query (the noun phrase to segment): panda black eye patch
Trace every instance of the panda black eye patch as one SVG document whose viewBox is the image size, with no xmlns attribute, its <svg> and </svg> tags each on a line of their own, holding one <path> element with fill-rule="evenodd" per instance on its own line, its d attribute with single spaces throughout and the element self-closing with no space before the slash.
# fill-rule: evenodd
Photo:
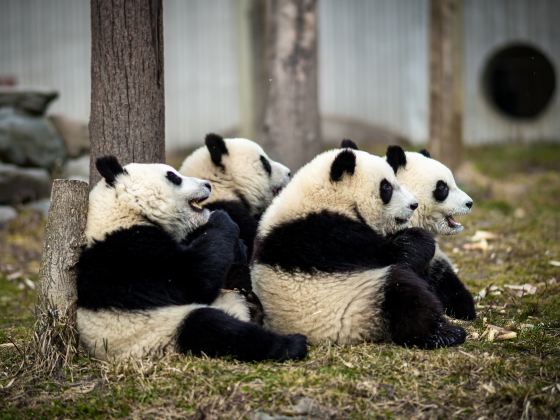
<svg viewBox="0 0 560 420">
<path fill-rule="evenodd" d="M 390 201 L 392 197 L 393 191 L 393 186 L 385 179 L 383 179 L 380 184 L 380 196 L 384 204 L 388 204 Z"/>
<path fill-rule="evenodd" d="M 449 192 L 449 188 L 446 182 L 439 180 L 436 185 L 436 187 L 434 191 L 433 190 L 433 195 L 436 200 L 440 202 L 444 201 L 448 196 Z"/>
<path fill-rule="evenodd" d="M 270 176 L 272 171 L 271 165 L 267 158 L 261 155 L 260 158 L 260 160 L 266 173 Z"/>
<path fill-rule="evenodd" d="M 166 173 L 166 177 L 169 181 L 175 185 L 180 186 L 182 182 L 182 178 L 175 173 L 171 171 L 169 171 Z"/>
</svg>

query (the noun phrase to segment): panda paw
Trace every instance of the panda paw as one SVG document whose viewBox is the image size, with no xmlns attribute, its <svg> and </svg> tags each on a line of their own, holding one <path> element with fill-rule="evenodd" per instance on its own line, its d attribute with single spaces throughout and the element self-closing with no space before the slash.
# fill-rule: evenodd
<svg viewBox="0 0 560 420">
<path fill-rule="evenodd" d="M 275 347 L 271 353 L 270 358 L 278 361 L 295 360 L 303 359 L 307 354 L 307 340 L 306 336 L 299 334 L 289 334 L 291 335 L 282 336 L 279 345 Z"/>
<path fill-rule="evenodd" d="M 429 263 L 435 255 L 436 243 L 432 235 L 427 231 L 423 229 L 414 227 L 402 230 L 396 233 L 393 237 L 393 243 L 396 247 L 399 254 L 400 262 L 409 266 L 416 272 L 423 272 L 427 267 Z"/>
<path fill-rule="evenodd" d="M 435 332 L 434 333 L 417 344 L 419 348 L 432 349 L 455 346 L 464 343 L 466 337 L 466 333 L 464 329 L 460 327 L 452 325 L 444 321 L 440 321 Z"/>
<path fill-rule="evenodd" d="M 211 213 L 210 217 L 206 226 L 208 230 L 214 230 L 218 231 L 223 238 L 228 238 L 237 240 L 239 237 L 240 230 L 238 226 L 225 211 L 221 210 L 216 210 Z"/>
<path fill-rule="evenodd" d="M 449 303 L 444 305 L 446 314 L 451 317 L 457 319 L 470 321 L 476 319 L 476 312 L 474 302 L 472 296 L 470 294 L 463 296 L 461 296 L 456 299 L 451 300 Z"/>
</svg>

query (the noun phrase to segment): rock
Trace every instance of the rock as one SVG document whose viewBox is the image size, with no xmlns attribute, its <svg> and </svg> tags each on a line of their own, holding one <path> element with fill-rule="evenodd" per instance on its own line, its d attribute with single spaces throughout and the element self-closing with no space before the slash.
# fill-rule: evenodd
<svg viewBox="0 0 560 420">
<path fill-rule="evenodd" d="M 17 213 L 15 209 L 13 207 L 0 205 L 0 226 L 2 226 L 6 224 L 13 219 L 17 217 Z"/>
<path fill-rule="evenodd" d="M 23 208 L 28 209 L 41 213 L 45 218 L 47 217 L 50 206 L 50 199 L 47 198 L 32 202 L 28 204 Z"/>
<path fill-rule="evenodd" d="M 21 168 L 14 165 L 0 163 L 0 204 L 15 204 L 26 203 L 50 196 L 51 181 L 48 172 L 43 169 Z"/>
<path fill-rule="evenodd" d="M 65 145 L 68 157 L 75 158 L 88 153 L 90 148 L 88 124 L 85 122 L 72 119 L 63 115 L 52 115 L 47 118 L 52 124 Z"/>
<path fill-rule="evenodd" d="M 43 91 L 35 89 L 17 88 L 2 88 L 0 91 L 0 108 L 7 107 L 17 110 L 25 114 L 36 116 L 43 116 L 51 102 L 58 97 L 58 92 L 54 91 Z"/>
<path fill-rule="evenodd" d="M 66 151 L 63 143 L 55 131 L 44 118 L 21 114 L 10 108 L 0 108 L 0 160 L 22 166 L 30 166 L 51 169 L 57 165 L 61 165 L 66 156 Z"/>
<path fill-rule="evenodd" d="M 74 179 L 89 182 L 89 165 L 90 161 L 89 154 L 76 159 L 68 160 L 65 164 L 62 170 L 62 177 L 68 179 Z"/>
</svg>

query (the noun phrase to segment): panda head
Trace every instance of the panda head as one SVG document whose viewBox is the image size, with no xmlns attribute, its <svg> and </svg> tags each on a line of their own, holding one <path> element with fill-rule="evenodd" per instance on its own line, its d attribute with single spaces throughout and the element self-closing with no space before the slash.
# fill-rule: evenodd
<svg viewBox="0 0 560 420">
<path fill-rule="evenodd" d="M 386 157 L 388 162 L 393 168 L 399 182 L 411 191 L 419 199 L 419 207 L 412 220 L 413 225 L 426 229 L 435 234 L 449 235 L 458 233 L 463 230 L 463 226 L 455 220 L 454 216 L 468 214 L 471 210 L 473 203 L 472 199 L 458 187 L 450 169 L 437 160 L 431 158 L 426 149 L 418 153 L 414 152 L 404 152 L 400 146 L 389 146 Z"/>
<path fill-rule="evenodd" d="M 299 170 L 288 185 L 273 202 L 261 219 L 259 237 L 266 236 L 274 226 L 296 219 L 302 218 L 309 214 L 324 211 L 334 212 L 366 224 L 381 233 L 386 234 L 406 227 L 417 205 L 415 197 L 399 185 L 392 169 L 384 159 L 349 147 L 323 152 Z"/>
<path fill-rule="evenodd" d="M 185 160 L 180 169 L 181 173 L 187 176 L 201 177 L 210 181 L 213 189 L 209 202 L 228 200 L 240 200 L 246 204 L 253 215 L 258 215 L 263 212 L 277 194 L 289 182 L 291 174 L 289 168 L 270 159 L 261 147 L 251 140 L 240 138 L 224 139 L 220 136 L 215 134 L 207 134 L 205 141 L 205 146 L 196 150 Z"/>
<path fill-rule="evenodd" d="M 131 163 L 123 167 L 114 156 L 105 156 L 96 159 L 96 166 L 102 178 L 90 192 L 88 218 L 86 230 L 87 243 L 103 240 L 108 233 L 136 225 L 153 225 L 161 227 L 179 241 L 189 233 L 207 222 L 210 212 L 202 207 L 201 203 L 210 196 L 210 185 L 207 181 L 183 176 L 166 164 L 149 164 Z"/>
</svg>

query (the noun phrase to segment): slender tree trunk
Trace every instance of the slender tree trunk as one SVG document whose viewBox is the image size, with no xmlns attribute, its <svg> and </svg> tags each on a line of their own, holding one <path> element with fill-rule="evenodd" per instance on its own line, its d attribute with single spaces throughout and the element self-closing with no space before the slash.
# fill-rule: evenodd
<svg viewBox="0 0 560 420">
<path fill-rule="evenodd" d="M 85 242 L 84 233 L 87 217 L 88 195 L 88 184 L 82 181 L 57 179 L 53 183 L 50 206 L 45 231 L 45 235 L 39 279 L 40 278 L 38 298 L 35 343 L 35 347 L 40 363 L 50 371 L 62 365 L 70 357 L 77 346 L 77 336 L 75 323 L 77 294 L 75 269 L 81 252 L 81 247 Z"/>
<path fill-rule="evenodd" d="M 114 154 L 124 164 L 131 162 L 161 162 L 165 161 L 164 127 L 163 25 L 161 0 L 91 0 L 92 61 L 91 78 L 91 116 L 89 125 L 91 146 L 90 179 L 90 189 L 99 179 L 99 175 L 94 168 L 95 159 L 101 155 Z"/>
<path fill-rule="evenodd" d="M 430 0 L 430 59 L 430 123 L 428 147 L 432 155 L 445 163 L 453 169 L 457 168 L 463 158 L 462 103 L 462 5 L 462 0 Z"/>
<path fill-rule="evenodd" d="M 317 51 L 317 0 L 269 0 L 267 4 L 266 19 L 266 28 L 268 92 L 266 100 L 263 130 L 265 148 L 272 157 L 288 165 L 292 170 L 296 170 L 321 151 L 321 143 L 318 96 Z"/>
</svg>

